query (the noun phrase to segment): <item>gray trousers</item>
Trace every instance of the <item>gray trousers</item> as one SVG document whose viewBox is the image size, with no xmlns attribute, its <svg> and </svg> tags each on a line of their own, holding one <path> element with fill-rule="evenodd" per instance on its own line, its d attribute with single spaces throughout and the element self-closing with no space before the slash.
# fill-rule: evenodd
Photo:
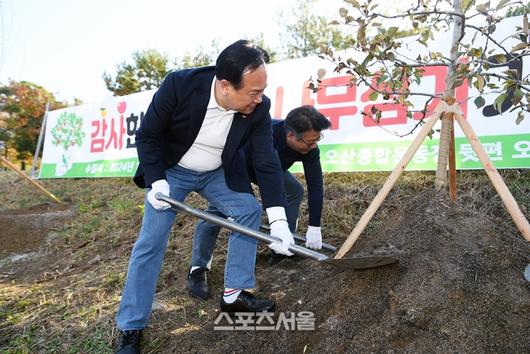
<svg viewBox="0 0 530 354">
<path fill-rule="evenodd" d="M 286 197 L 287 204 L 286 207 L 286 215 L 290 231 L 293 233 L 296 233 L 297 223 L 299 216 L 300 207 L 304 196 L 304 189 L 302 184 L 286 169 L 284 172 L 284 181 Z"/>
</svg>

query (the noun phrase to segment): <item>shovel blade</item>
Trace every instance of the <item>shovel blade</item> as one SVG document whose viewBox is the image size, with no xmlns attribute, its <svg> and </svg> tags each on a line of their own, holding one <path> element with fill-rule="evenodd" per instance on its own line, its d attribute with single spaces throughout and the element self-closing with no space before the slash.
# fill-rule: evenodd
<svg viewBox="0 0 530 354">
<path fill-rule="evenodd" d="M 326 264 L 345 269 L 360 270 L 380 267 L 393 264 L 398 262 L 398 259 L 388 256 L 369 256 L 365 257 L 361 257 L 347 258 L 335 259 L 331 258 L 321 261 Z"/>
</svg>

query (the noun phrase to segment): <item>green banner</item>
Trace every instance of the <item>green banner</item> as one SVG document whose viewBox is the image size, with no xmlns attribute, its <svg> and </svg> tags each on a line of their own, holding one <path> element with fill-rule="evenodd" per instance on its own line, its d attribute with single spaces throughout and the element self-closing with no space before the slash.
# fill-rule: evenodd
<svg viewBox="0 0 530 354">
<path fill-rule="evenodd" d="M 333 144 L 319 145 L 321 162 L 323 170 L 327 172 L 350 171 L 386 171 L 393 170 L 406 152 L 412 141 L 399 141 L 397 142 L 376 142 L 352 144 Z M 487 136 L 479 138 L 482 144 L 496 168 L 530 168 L 530 137 L 527 133 L 518 135 Z M 407 166 L 407 170 L 435 170 L 437 162 L 439 139 L 431 139 L 427 138 L 417 151 Z M 467 139 L 462 137 L 455 139 L 456 163 L 458 169 L 481 169 L 482 165 L 473 150 Z M 301 163 L 297 163 L 289 170 L 293 172 L 304 172 Z"/>
<path fill-rule="evenodd" d="M 57 164 L 43 164 L 41 169 L 40 178 L 61 178 L 94 177 L 126 177 L 133 176 L 138 166 L 138 158 L 127 158 L 129 159 L 109 160 L 102 160 L 83 163 L 78 163 L 74 162 L 67 172 L 59 176 L 56 172 Z"/>
<path fill-rule="evenodd" d="M 322 169 L 326 172 L 351 171 L 386 171 L 393 170 L 411 144 L 411 141 L 400 141 L 396 142 L 376 142 L 352 144 L 332 144 L 320 145 Z M 496 168 L 530 168 L 530 136 L 526 134 L 516 135 L 490 136 L 479 138 L 482 144 Z M 137 157 L 117 160 L 101 160 L 81 163 L 75 162 L 68 168 L 66 173 L 59 175 L 56 164 L 42 164 L 40 178 L 112 177 L 126 177 L 133 176 L 138 165 Z M 436 170 L 439 139 L 426 139 L 417 151 L 408 165 L 406 170 Z M 456 138 L 456 161 L 458 169 L 480 169 L 482 166 L 467 139 L 463 138 Z M 301 163 L 297 163 L 289 170 L 293 172 L 304 172 Z"/>
</svg>

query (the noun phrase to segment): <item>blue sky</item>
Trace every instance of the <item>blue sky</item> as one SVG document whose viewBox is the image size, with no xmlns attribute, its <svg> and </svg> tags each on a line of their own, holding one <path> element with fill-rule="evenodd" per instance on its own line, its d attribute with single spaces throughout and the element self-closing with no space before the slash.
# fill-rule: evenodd
<svg viewBox="0 0 530 354">
<path fill-rule="evenodd" d="M 110 96 L 101 78 L 104 71 L 114 73 L 116 65 L 131 58 L 133 51 L 152 48 L 166 54 L 172 59 L 187 52 L 193 51 L 201 45 L 208 46 L 213 39 L 219 39 L 220 49 L 240 38 L 252 38 L 262 32 L 272 47 L 279 45 L 278 12 L 292 9 L 295 0 L 269 0 L 265 1 L 245 0 L 220 1 L 210 0 L 172 1 L 162 0 L 0 0 L 0 83 L 7 84 L 9 79 L 30 81 L 43 86 L 61 99 L 73 100 L 76 96 L 88 104 Z M 339 10 L 335 1 L 334 12 Z"/>
</svg>

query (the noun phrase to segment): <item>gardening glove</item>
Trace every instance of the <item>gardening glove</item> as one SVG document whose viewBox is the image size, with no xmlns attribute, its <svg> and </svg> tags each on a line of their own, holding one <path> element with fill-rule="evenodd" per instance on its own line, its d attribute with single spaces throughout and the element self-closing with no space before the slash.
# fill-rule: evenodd
<svg viewBox="0 0 530 354">
<path fill-rule="evenodd" d="M 153 207 L 154 209 L 159 210 L 163 210 L 167 209 L 171 207 L 167 202 L 162 201 L 155 198 L 156 193 L 160 193 L 168 197 L 169 197 L 170 193 L 170 189 L 169 185 L 166 180 L 162 179 L 154 182 L 151 189 L 147 194 L 147 198 L 149 202 Z"/>
<path fill-rule="evenodd" d="M 289 246 L 294 244 L 294 239 L 290 231 L 285 214 L 285 209 L 282 207 L 271 207 L 266 209 L 269 221 L 270 231 L 271 235 L 281 239 L 282 243 L 274 242 L 268 246 L 276 253 L 283 254 L 289 256 L 293 256 L 293 253 L 289 251 Z"/>
<path fill-rule="evenodd" d="M 318 250 L 322 248 L 322 242 L 321 227 L 309 226 L 308 227 L 305 237 L 306 237 L 306 241 L 305 246 L 312 249 Z"/>
</svg>

